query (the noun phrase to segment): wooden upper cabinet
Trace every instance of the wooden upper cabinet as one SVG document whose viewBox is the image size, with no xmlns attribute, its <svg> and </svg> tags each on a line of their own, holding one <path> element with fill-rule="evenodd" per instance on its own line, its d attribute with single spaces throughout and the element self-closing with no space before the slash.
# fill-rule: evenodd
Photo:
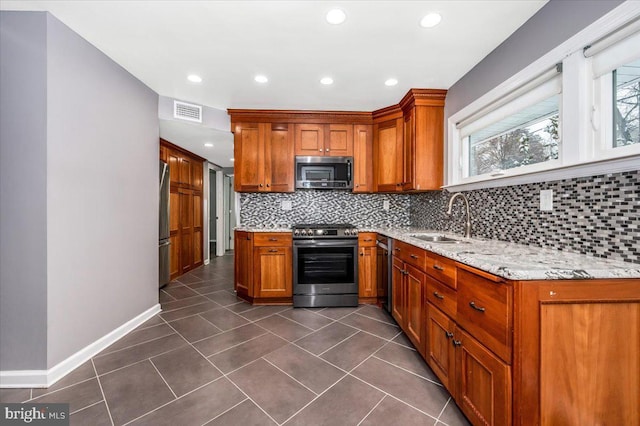
<svg viewBox="0 0 640 426">
<path fill-rule="evenodd" d="M 295 155 L 302 156 L 323 156 L 325 151 L 324 142 L 324 124 L 295 124 Z"/>
<path fill-rule="evenodd" d="M 402 186 L 404 191 L 439 190 L 443 183 L 444 141 L 444 102 L 447 90 L 423 89 L 411 89 L 400 103 L 403 113 L 404 130 L 403 141 L 403 152 L 404 156 Z"/>
<path fill-rule="evenodd" d="M 203 165 L 204 165 L 202 161 L 193 161 L 192 168 L 192 185 L 194 189 L 202 191 L 203 187 Z"/>
<path fill-rule="evenodd" d="M 403 167 L 403 118 L 398 118 L 374 124 L 374 186 L 378 192 L 395 192 L 402 191 Z"/>
<path fill-rule="evenodd" d="M 295 124 L 295 155 L 304 156 L 353 156 L 353 125 L 349 124 Z"/>
<path fill-rule="evenodd" d="M 354 141 L 353 145 L 354 157 L 354 179 L 353 192 L 357 193 L 372 192 L 373 188 L 373 178 L 372 173 L 373 167 L 372 144 L 373 140 L 372 125 L 356 125 L 354 128 Z"/>
<path fill-rule="evenodd" d="M 263 123 L 240 123 L 235 126 L 234 139 L 235 176 L 234 187 L 237 192 L 294 192 L 294 152 L 292 135 L 289 124 Z"/>
<path fill-rule="evenodd" d="M 346 124 L 329 124 L 325 142 L 325 155 L 332 156 L 353 156 L 354 152 L 353 148 L 354 138 L 353 134 L 354 126 Z"/>
<path fill-rule="evenodd" d="M 294 192 L 294 155 L 293 132 L 289 130 L 289 125 L 285 124 L 266 124 L 265 149 L 265 180 L 266 191 L 281 192 Z"/>
<path fill-rule="evenodd" d="M 167 162 L 169 166 L 170 178 L 170 184 L 176 184 L 180 183 L 180 157 L 178 152 L 173 150 L 169 148 L 166 148 L 166 153 L 167 158 L 166 162 Z"/>
</svg>

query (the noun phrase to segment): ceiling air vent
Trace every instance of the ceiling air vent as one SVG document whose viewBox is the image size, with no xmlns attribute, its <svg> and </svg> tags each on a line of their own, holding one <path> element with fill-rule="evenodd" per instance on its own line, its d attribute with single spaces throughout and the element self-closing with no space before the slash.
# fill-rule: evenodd
<svg viewBox="0 0 640 426">
<path fill-rule="evenodd" d="M 178 101 L 174 101 L 174 118 L 191 121 L 195 122 L 202 123 L 202 108 L 201 106 Z"/>
</svg>

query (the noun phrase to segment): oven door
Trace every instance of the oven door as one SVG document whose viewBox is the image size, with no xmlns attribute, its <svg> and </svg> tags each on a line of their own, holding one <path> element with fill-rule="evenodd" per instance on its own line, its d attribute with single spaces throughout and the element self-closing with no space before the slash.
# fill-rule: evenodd
<svg viewBox="0 0 640 426">
<path fill-rule="evenodd" d="M 303 295 L 322 294 L 358 294 L 357 239 L 335 239 L 333 240 L 298 240 L 293 243 L 294 254 L 293 256 L 294 262 L 293 268 L 294 280 L 293 294 Z"/>
</svg>

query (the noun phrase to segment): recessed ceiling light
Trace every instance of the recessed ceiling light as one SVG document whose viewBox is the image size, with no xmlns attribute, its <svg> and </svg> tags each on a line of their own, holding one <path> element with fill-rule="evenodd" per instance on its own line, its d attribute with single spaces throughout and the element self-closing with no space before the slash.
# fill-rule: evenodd
<svg viewBox="0 0 640 426">
<path fill-rule="evenodd" d="M 398 80 L 394 78 L 390 78 L 386 80 L 384 84 L 387 86 L 394 86 L 398 84 Z"/>
<path fill-rule="evenodd" d="M 436 13 L 429 13 L 422 18 L 420 22 L 420 26 L 426 28 L 430 28 L 435 26 L 439 24 L 442 18 L 440 14 Z"/>
<path fill-rule="evenodd" d="M 331 24 L 337 25 L 343 23 L 346 19 L 346 15 L 344 11 L 340 9 L 332 9 L 327 13 L 326 18 L 327 22 Z"/>
<path fill-rule="evenodd" d="M 210 148 L 214 146 L 214 144 L 212 143 L 205 143 L 204 146 Z"/>
<path fill-rule="evenodd" d="M 187 76 L 188 81 L 195 83 L 200 83 L 202 82 L 202 78 L 200 76 L 193 74 L 189 75 Z"/>
<path fill-rule="evenodd" d="M 334 81 L 333 80 L 331 77 L 324 77 L 319 81 L 324 85 L 329 85 L 333 84 Z"/>
<path fill-rule="evenodd" d="M 266 76 L 262 75 L 256 75 L 254 79 L 256 82 L 260 83 L 264 83 L 268 82 L 268 78 Z"/>
</svg>

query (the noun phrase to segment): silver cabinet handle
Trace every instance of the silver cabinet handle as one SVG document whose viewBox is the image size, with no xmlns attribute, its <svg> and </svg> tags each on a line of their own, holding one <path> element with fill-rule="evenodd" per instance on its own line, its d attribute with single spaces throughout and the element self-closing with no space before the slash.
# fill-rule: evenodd
<svg viewBox="0 0 640 426">
<path fill-rule="evenodd" d="M 447 338 L 451 338 L 455 335 L 453 333 L 445 330 L 445 334 Z"/>
<path fill-rule="evenodd" d="M 413 259 L 418 259 L 418 256 L 413 254 L 412 254 L 409 256 Z"/>
<path fill-rule="evenodd" d="M 485 308 L 484 307 L 480 307 L 476 305 L 474 301 L 471 301 L 469 304 L 470 307 L 480 312 L 485 312 Z"/>
<path fill-rule="evenodd" d="M 269 238 L 269 241 L 278 241 L 278 239 L 276 238 Z"/>
<path fill-rule="evenodd" d="M 278 249 L 271 249 L 267 251 L 270 253 L 275 253 L 279 251 Z"/>
<path fill-rule="evenodd" d="M 324 150 L 321 148 L 320 147 L 319 152 L 322 152 Z"/>
<path fill-rule="evenodd" d="M 453 339 L 455 340 L 452 340 L 453 347 L 454 346 L 459 346 L 463 343 L 461 341 L 457 340 Z"/>
<path fill-rule="evenodd" d="M 436 291 L 434 291 L 433 294 L 437 299 L 442 300 L 444 299 L 444 296 L 443 296 Z"/>
<path fill-rule="evenodd" d="M 325 151 L 328 152 L 331 150 L 328 148 L 327 147 Z"/>
<path fill-rule="evenodd" d="M 436 270 L 440 271 L 444 271 L 444 268 L 438 265 L 434 265 L 433 268 Z"/>
<path fill-rule="evenodd" d="M 168 246 L 172 243 L 169 241 L 168 241 L 160 245 L 159 246 L 159 247 L 163 247 Z"/>
</svg>

